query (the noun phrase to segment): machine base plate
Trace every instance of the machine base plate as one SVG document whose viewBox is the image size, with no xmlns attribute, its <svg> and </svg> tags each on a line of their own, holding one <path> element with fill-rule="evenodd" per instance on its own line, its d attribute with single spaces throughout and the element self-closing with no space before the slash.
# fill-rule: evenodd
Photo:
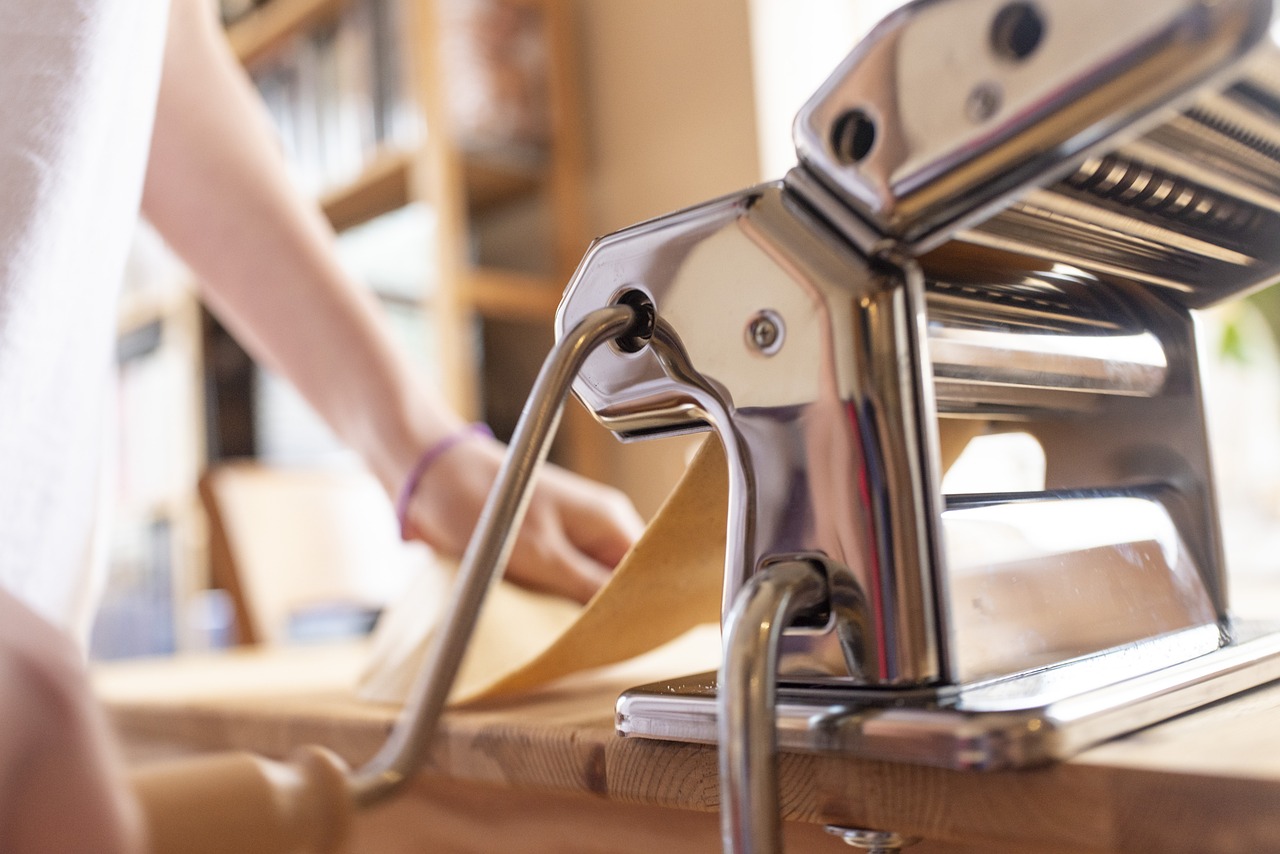
<svg viewBox="0 0 1280 854">
<path fill-rule="evenodd" d="M 828 682 L 780 683 L 777 705 L 779 748 L 960 769 L 1000 769 L 1032 766 L 1068 757 L 1088 747 L 1280 678 L 1280 624 L 1231 623 L 1227 631 L 1207 625 L 1004 679 L 935 689 L 862 689 Z M 629 689 L 619 698 L 616 709 L 617 729 L 622 736 L 689 742 L 716 742 L 716 674 L 708 673 Z M 1152 670 L 1152 662 L 1172 657 L 1184 659 Z"/>
</svg>

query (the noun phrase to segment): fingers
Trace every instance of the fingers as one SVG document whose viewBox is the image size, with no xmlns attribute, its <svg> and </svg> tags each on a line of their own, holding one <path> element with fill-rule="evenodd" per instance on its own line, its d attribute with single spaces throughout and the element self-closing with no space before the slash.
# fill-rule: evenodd
<svg viewBox="0 0 1280 854">
<path fill-rule="evenodd" d="M 544 568 L 545 576 L 542 583 L 532 585 L 543 591 L 560 595 L 583 604 L 589 601 L 607 582 L 611 574 L 611 566 L 606 566 L 580 551 L 566 540 L 561 539 L 551 554 L 551 563 Z"/>
<path fill-rule="evenodd" d="M 603 496 L 599 502 L 578 506 L 567 511 L 563 521 L 566 535 L 571 544 L 596 561 L 611 569 L 620 562 L 643 531 L 644 524 L 630 503 L 619 494 L 620 503 Z"/>
<path fill-rule="evenodd" d="M 643 530 L 643 522 L 624 493 L 548 464 L 540 473 L 523 525 L 519 531 L 507 571 L 507 578 L 530 589 L 553 593 L 584 603 L 597 592 Z M 460 444 L 443 457 L 422 482 L 410 507 L 408 531 L 445 555 L 459 557 L 463 552 L 502 459 L 501 444 L 476 440 Z"/>
<path fill-rule="evenodd" d="M 544 479 L 545 488 L 556 491 L 554 498 L 558 505 L 561 526 L 569 542 L 598 562 L 610 568 L 618 564 L 643 531 L 644 523 L 629 499 L 620 491 L 580 477 L 561 469 L 549 468 Z"/>
<path fill-rule="evenodd" d="M 534 495 L 534 500 L 517 541 L 507 573 L 508 578 L 527 587 L 558 594 L 585 604 L 608 580 L 611 571 L 622 559 L 643 529 L 643 521 L 622 493 L 555 468 L 548 468 Z"/>
</svg>

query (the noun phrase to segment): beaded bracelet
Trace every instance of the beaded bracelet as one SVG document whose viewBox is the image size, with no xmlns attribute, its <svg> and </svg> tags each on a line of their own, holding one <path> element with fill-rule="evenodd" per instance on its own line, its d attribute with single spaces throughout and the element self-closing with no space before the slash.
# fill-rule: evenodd
<svg viewBox="0 0 1280 854">
<path fill-rule="evenodd" d="M 408 540 L 408 510 L 410 502 L 423 476 L 438 459 L 458 443 L 474 435 L 493 437 L 492 431 L 488 425 L 481 422 L 476 422 L 468 425 L 446 436 L 426 449 L 419 458 L 407 476 L 397 498 L 396 511 L 402 539 Z"/>
</svg>

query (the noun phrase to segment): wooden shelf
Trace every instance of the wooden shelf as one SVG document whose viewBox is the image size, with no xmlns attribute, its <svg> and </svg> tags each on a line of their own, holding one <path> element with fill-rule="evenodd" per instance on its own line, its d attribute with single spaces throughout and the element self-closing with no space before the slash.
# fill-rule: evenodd
<svg viewBox="0 0 1280 854">
<path fill-rule="evenodd" d="M 510 272 L 505 270 L 477 269 L 471 274 L 468 286 L 471 302 L 475 310 L 483 316 L 509 320 L 536 321 L 550 323 L 553 319 L 562 294 L 562 285 L 548 277 Z"/>
<path fill-rule="evenodd" d="M 319 200 L 322 209 L 336 231 L 341 231 L 403 206 L 411 201 L 411 177 L 414 156 L 405 152 L 387 152 L 375 158 L 360 176 L 350 184 L 324 194 Z"/>
<path fill-rule="evenodd" d="M 349 184 L 323 194 L 319 200 L 322 209 L 336 231 L 341 231 L 407 204 L 413 199 L 413 174 L 415 155 L 409 152 L 385 152 L 375 158 L 360 176 Z M 535 192 L 541 184 L 541 178 L 536 170 L 528 166 L 496 158 L 485 152 L 465 155 L 464 168 L 469 201 L 473 211 L 481 211 L 505 204 Z"/>
<path fill-rule="evenodd" d="M 547 170 L 540 155 L 523 153 L 512 156 L 497 150 L 464 150 L 462 155 L 469 203 L 473 212 L 480 212 L 511 202 L 535 192 L 543 184 Z"/>
<path fill-rule="evenodd" d="M 335 16 L 346 5 L 346 0 L 269 0 L 271 1 L 235 21 L 228 27 L 227 32 L 233 51 L 242 63 L 248 65 L 268 53 L 294 34 Z"/>
<path fill-rule="evenodd" d="M 128 293 L 122 297 L 117 318 L 117 337 L 125 336 L 153 322 L 165 322 L 174 318 L 195 300 L 194 292 L 188 288 L 176 288 L 157 292 Z"/>
</svg>

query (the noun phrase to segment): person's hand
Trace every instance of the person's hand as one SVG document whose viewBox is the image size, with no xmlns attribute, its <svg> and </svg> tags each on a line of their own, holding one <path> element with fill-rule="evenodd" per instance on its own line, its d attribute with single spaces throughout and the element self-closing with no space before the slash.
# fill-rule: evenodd
<svg viewBox="0 0 1280 854">
<path fill-rule="evenodd" d="M 601 586 L 643 529 L 643 522 L 623 493 L 549 464 L 543 466 L 535 485 L 529 508 L 513 549 L 505 577 L 530 589 L 554 593 L 585 603 Z M 417 486 L 408 512 L 409 532 L 446 556 L 459 557 L 463 553 L 506 451 L 501 443 L 476 435 L 459 442 L 431 466 Z"/>
<path fill-rule="evenodd" d="M 79 652 L 69 639 L 6 593 L 0 591 L 0 732 L 0 850 L 8 854 L 65 851 L 135 854 L 143 850 L 140 814 L 130 792 L 107 727 L 89 689 Z"/>
</svg>

